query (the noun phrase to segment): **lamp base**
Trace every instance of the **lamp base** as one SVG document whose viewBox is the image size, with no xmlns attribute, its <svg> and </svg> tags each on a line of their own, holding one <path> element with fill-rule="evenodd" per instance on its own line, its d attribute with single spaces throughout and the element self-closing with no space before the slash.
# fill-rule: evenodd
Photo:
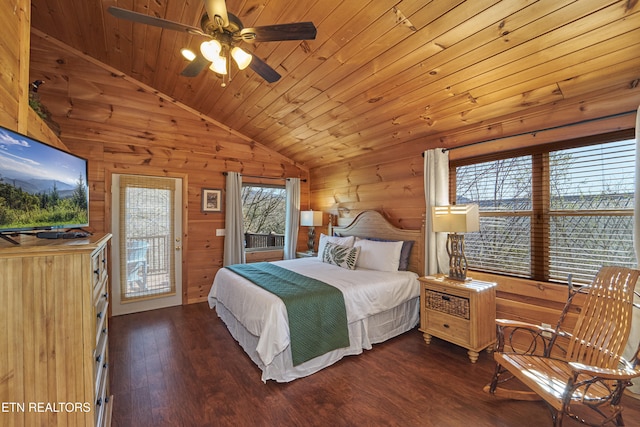
<svg viewBox="0 0 640 427">
<path fill-rule="evenodd" d="M 308 240 L 307 244 L 308 248 L 308 252 L 310 253 L 314 252 L 315 242 L 315 230 L 313 226 L 312 225 L 309 229 L 308 234 Z"/>
<path fill-rule="evenodd" d="M 468 280 L 466 276 L 467 270 L 467 260 L 464 254 L 464 236 L 456 233 L 450 233 L 447 237 L 447 251 L 449 255 L 449 273 L 447 278 L 451 280 L 464 282 Z"/>
</svg>

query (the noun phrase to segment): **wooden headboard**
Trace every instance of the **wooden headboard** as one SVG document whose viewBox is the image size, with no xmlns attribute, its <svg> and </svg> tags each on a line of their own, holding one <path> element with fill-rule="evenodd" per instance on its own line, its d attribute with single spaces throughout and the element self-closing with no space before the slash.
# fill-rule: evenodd
<svg viewBox="0 0 640 427">
<path fill-rule="evenodd" d="M 330 225 L 328 232 L 332 235 L 364 237 L 369 237 L 392 240 L 411 240 L 415 242 L 410 255 L 409 266 L 409 270 L 414 272 L 421 276 L 425 274 L 424 265 L 424 225 L 418 230 L 399 229 L 390 223 L 380 212 L 370 210 L 364 211 L 357 215 L 349 225 L 341 227 Z"/>
</svg>

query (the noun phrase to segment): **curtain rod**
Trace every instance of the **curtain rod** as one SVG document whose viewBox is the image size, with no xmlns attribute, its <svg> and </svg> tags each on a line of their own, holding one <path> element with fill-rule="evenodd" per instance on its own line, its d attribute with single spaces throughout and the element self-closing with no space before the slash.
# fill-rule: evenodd
<svg viewBox="0 0 640 427">
<path fill-rule="evenodd" d="M 510 138 L 534 134 L 536 133 L 560 129 L 562 128 L 574 126 L 602 120 L 619 117 L 627 115 L 636 113 L 636 110 L 633 110 L 624 112 L 592 119 L 588 119 L 568 124 L 555 126 L 541 129 L 533 131 L 524 132 L 517 134 L 506 136 L 499 137 L 491 139 L 480 141 L 475 142 L 451 148 L 443 148 L 442 151 L 443 153 L 449 151 L 457 149 L 464 148 L 484 143 L 497 141 Z M 424 151 L 422 155 L 424 158 Z"/>
<path fill-rule="evenodd" d="M 246 175 L 240 175 L 250 178 L 264 179 L 279 180 L 287 180 L 291 178 L 275 177 L 262 176 Z M 226 176 L 228 175 L 228 172 L 222 172 L 223 175 Z M 307 182 L 307 179 L 302 179 L 299 181 L 303 182 Z"/>
</svg>

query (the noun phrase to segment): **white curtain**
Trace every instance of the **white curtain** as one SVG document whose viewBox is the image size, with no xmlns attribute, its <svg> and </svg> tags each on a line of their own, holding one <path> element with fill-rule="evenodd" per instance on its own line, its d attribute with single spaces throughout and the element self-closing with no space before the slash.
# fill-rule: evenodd
<svg viewBox="0 0 640 427">
<path fill-rule="evenodd" d="M 228 172 L 226 179 L 226 188 L 225 231 L 223 266 L 245 263 L 244 240 L 243 218 L 241 194 L 242 190 L 242 176 L 238 173 L 232 172 Z"/>
<path fill-rule="evenodd" d="M 300 212 L 300 178 L 290 178 L 286 180 L 285 190 L 286 188 L 286 201 L 285 224 L 284 258 L 285 259 L 292 259 L 296 258 L 296 251 L 298 235 Z"/>
<path fill-rule="evenodd" d="M 449 159 L 448 152 L 445 152 L 440 148 L 429 150 L 424 152 L 424 185 L 426 206 L 425 241 L 425 275 L 433 275 L 439 273 L 437 272 L 448 274 L 448 256 L 446 250 L 446 234 L 432 232 L 432 206 L 440 206 L 449 204 Z"/>
<path fill-rule="evenodd" d="M 633 238 L 637 264 L 640 263 L 640 107 L 638 107 L 636 118 L 636 127 L 635 131 L 636 143 L 636 158 L 635 181 L 634 220 Z M 629 360 L 634 354 L 640 340 L 640 309 L 634 309 L 631 332 L 624 354 L 625 359 Z M 640 380 L 637 378 L 633 380 L 634 384 L 629 390 L 640 395 Z M 640 292 L 640 285 L 636 284 L 636 291 Z M 636 302 L 640 304 L 640 298 L 636 297 Z"/>
</svg>

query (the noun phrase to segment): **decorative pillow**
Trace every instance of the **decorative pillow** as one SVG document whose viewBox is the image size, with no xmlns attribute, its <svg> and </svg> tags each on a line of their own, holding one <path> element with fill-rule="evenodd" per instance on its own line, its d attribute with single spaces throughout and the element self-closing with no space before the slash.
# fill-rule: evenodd
<svg viewBox="0 0 640 427">
<path fill-rule="evenodd" d="M 322 233 L 321 233 L 319 241 L 318 250 L 318 258 L 322 261 L 323 256 L 324 248 L 327 242 L 329 242 L 340 245 L 349 247 L 353 247 L 354 242 L 355 238 L 352 236 L 342 237 L 332 236 L 328 236 Z"/>
<path fill-rule="evenodd" d="M 358 247 L 350 247 L 327 242 L 324 248 L 322 256 L 322 262 L 328 263 L 351 270 L 355 270 L 360 248 Z"/>
<path fill-rule="evenodd" d="M 401 253 L 398 270 L 401 271 L 407 271 L 409 266 L 410 255 L 413 247 L 416 241 L 401 241 L 403 242 Z M 357 237 L 356 240 L 363 239 L 374 241 L 389 242 L 397 242 L 397 240 L 382 239 L 382 238 L 367 237 L 361 238 Z"/>
<path fill-rule="evenodd" d="M 360 253 L 357 262 L 357 267 L 381 271 L 398 271 L 401 252 L 403 244 L 403 241 L 391 242 L 374 241 L 365 239 L 361 239 L 355 242 L 354 247 L 360 247 Z"/>
</svg>

